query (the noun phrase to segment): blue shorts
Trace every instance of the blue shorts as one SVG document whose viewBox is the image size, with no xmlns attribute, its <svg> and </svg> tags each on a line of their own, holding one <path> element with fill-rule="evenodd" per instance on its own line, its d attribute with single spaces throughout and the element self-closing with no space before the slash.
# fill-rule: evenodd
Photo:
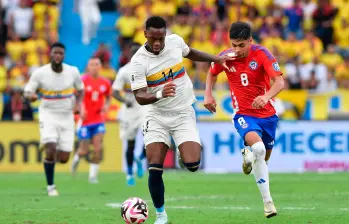
<svg viewBox="0 0 349 224">
<path fill-rule="evenodd" d="M 77 135 L 79 140 L 90 139 L 94 136 L 100 133 L 105 133 L 105 127 L 104 123 L 96 123 L 98 124 L 87 125 L 85 126 L 81 126 L 77 131 Z"/>
<path fill-rule="evenodd" d="M 244 139 L 245 135 L 249 132 L 253 131 L 258 133 L 262 140 L 267 150 L 271 150 L 273 148 L 274 144 L 275 137 L 278 120 L 278 116 L 274 115 L 270 117 L 264 118 L 258 118 L 250 116 L 244 115 L 236 114 L 233 120 L 234 120 L 234 125 L 236 129 L 240 136 Z"/>
</svg>

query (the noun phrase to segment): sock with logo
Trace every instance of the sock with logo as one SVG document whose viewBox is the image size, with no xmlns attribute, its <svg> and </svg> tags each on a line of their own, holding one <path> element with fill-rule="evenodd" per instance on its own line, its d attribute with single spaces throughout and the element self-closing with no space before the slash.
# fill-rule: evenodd
<svg viewBox="0 0 349 224">
<path fill-rule="evenodd" d="M 269 188 L 269 176 L 268 167 L 265 161 L 265 153 L 266 151 L 263 142 L 259 142 L 254 144 L 251 148 L 256 159 L 255 160 L 253 164 L 253 169 L 256 182 L 259 189 L 264 202 L 272 201 L 272 199 Z"/>
</svg>

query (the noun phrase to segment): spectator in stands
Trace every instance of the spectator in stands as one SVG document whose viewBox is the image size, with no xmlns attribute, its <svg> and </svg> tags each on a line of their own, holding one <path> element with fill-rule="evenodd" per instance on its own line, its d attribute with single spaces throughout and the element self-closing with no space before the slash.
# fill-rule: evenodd
<svg viewBox="0 0 349 224">
<path fill-rule="evenodd" d="M 288 83 L 288 88 L 291 89 L 301 89 L 305 87 L 306 86 L 304 81 L 301 76 L 301 67 L 300 62 L 298 57 L 294 57 L 292 58 L 286 62 L 285 69 L 286 78 Z"/>
<path fill-rule="evenodd" d="M 340 54 L 343 56 L 349 55 L 349 20 L 345 19 L 346 18 L 341 18 L 340 21 L 340 27 L 337 28 L 335 32 L 335 36 L 339 50 Z M 347 12 L 348 14 L 349 12 L 349 11 Z"/>
<path fill-rule="evenodd" d="M 336 68 L 339 64 L 343 63 L 343 59 L 336 51 L 336 46 L 333 44 L 329 44 L 325 53 L 323 53 L 320 57 L 320 61 L 325 64 L 328 68 L 328 69 L 332 69 L 332 70 Z M 349 36 L 348 37 L 349 39 Z"/>
<path fill-rule="evenodd" d="M 11 39 L 15 39 L 15 37 L 19 37 L 20 41 L 24 41 L 30 38 L 32 32 L 33 26 L 33 11 L 31 7 L 28 7 L 27 0 L 20 0 L 19 6 L 14 9 L 10 11 L 10 21 L 8 27 L 8 33 Z"/>
<path fill-rule="evenodd" d="M 288 19 L 288 22 L 287 26 L 285 30 L 285 38 L 287 38 L 289 32 L 292 32 L 296 34 L 297 39 L 302 39 L 303 37 L 303 19 L 304 15 L 303 10 L 301 4 L 301 0 L 294 0 L 294 1 L 293 5 L 285 10 L 285 15 Z"/>
<path fill-rule="evenodd" d="M 338 81 L 338 84 L 339 88 L 348 89 L 349 89 L 349 55 L 346 55 L 344 58 L 344 62 L 337 67 L 335 72 L 335 76 Z"/>
<path fill-rule="evenodd" d="M 192 27 L 190 23 L 189 25 L 189 16 L 188 16 L 185 14 L 178 14 L 176 18 L 176 19 L 171 27 L 172 32 L 182 37 L 187 44 L 190 40 L 192 32 Z"/>
<path fill-rule="evenodd" d="M 110 62 L 111 58 L 111 54 L 106 44 L 102 42 L 103 43 L 100 43 L 98 48 L 96 52 L 95 51 L 94 56 L 100 58 L 100 59 L 102 63 L 102 64 L 108 62 Z"/>
<path fill-rule="evenodd" d="M 99 8 L 98 3 L 101 0 L 77 0 L 79 14 L 81 19 L 82 27 L 82 43 L 86 45 L 90 44 L 91 40 L 95 37 L 96 37 L 98 28 L 101 21 L 101 13 Z"/>
<path fill-rule="evenodd" d="M 6 14 L 5 7 L 3 5 L 3 1 L 0 0 L 0 51 L 4 51 L 5 47 L 6 39 L 7 41 L 7 26 L 5 22 L 5 12 Z"/>
<path fill-rule="evenodd" d="M 330 0 L 318 0 L 318 5 L 316 9 L 313 14 L 313 20 L 315 28 L 316 35 L 320 38 L 324 46 L 324 48 L 327 48 L 327 45 L 333 43 L 333 31 L 334 33 L 333 25 L 333 21 L 336 15 L 337 15 L 338 9 L 334 7 L 333 6 L 330 2 Z"/>
<path fill-rule="evenodd" d="M 0 53 L 0 93 L 4 92 L 7 86 L 7 71 L 5 65 L 5 53 L 1 52 Z"/>
<path fill-rule="evenodd" d="M 33 119 L 33 112 L 30 104 L 29 101 L 24 98 L 22 94 L 23 93 L 23 89 L 19 87 L 15 87 L 11 89 L 11 94 L 10 99 L 4 106 L 2 116 L 2 120 L 5 121 L 32 121 Z"/>
<path fill-rule="evenodd" d="M 132 8 L 128 7 L 124 8 L 124 12 L 116 22 L 115 25 L 116 29 L 120 32 L 119 41 L 119 42 L 121 49 L 123 49 L 131 44 L 134 36 L 138 27 L 138 21 L 137 17 L 133 15 Z"/>
<path fill-rule="evenodd" d="M 320 62 L 318 57 L 314 57 L 313 61 L 309 63 L 305 64 L 301 66 L 301 78 L 307 82 L 306 88 L 314 90 L 314 92 L 319 93 L 323 93 L 327 92 L 328 80 L 328 70 L 326 66 L 322 63 Z"/>
<path fill-rule="evenodd" d="M 13 87 L 15 86 L 20 87 L 24 87 L 24 86 L 29 79 L 29 66 L 25 63 L 26 57 L 25 59 L 25 55 L 22 55 L 22 58 L 16 61 L 14 66 L 13 67 L 9 69 L 8 76 L 8 81 L 10 86 Z"/>
<path fill-rule="evenodd" d="M 304 29 L 306 30 L 310 30 L 312 27 L 313 22 L 312 21 L 312 17 L 315 10 L 317 6 L 315 2 L 312 0 L 303 0 L 302 5 L 302 7 L 304 15 Z"/>
</svg>

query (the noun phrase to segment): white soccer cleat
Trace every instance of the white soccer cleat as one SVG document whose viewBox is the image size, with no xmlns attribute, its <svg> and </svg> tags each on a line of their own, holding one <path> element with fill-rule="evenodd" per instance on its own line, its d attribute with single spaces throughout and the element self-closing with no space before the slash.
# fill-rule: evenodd
<svg viewBox="0 0 349 224">
<path fill-rule="evenodd" d="M 179 149 L 175 150 L 177 151 L 177 158 L 178 164 L 183 170 L 185 167 L 185 166 L 182 159 L 180 155 L 180 153 Z"/>
<path fill-rule="evenodd" d="M 267 201 L 269 202 L 265 202 L 264 205 L 264 213 L 266 217 L 266 218 L 270 218 L 275 216 L 277 215 L 277 211 L 275 207 L 273 202 L 271 201 Z"/>
<path fill-rule="evenodd" d="M 252 164 L 251 160 L 253 159 L 253 153 L 247 148 L 249 147 L 246 147 L 241 150 L 241 151 L 243 158 L 242 171 L 243 169 L 244 174 L 248 175 L 249 174 L 251 173 L 252 169 Z"/>
<path fill-rule="evenodd" d="M 165 212 L 161 212 L 163 213 L 156 213 L 156 218 L 157 216 L 155 223 L 153 224 L 168 224 L 168 220 L 167 213 Z"/>
<path fill-rule="evenodd" d="M 55 189 L 57 188 L 50 188 L 52 189 L 48 189 L 48 196 L 59 196 L 59 194 L 57 190 Z"/>
<path fill-rule="evenodd" d="M 89 183 L 92 184 L 98 184 L 99 182 L 97 178 L 95 177 L 93 178 L 89 178 Z"/>
</svg>

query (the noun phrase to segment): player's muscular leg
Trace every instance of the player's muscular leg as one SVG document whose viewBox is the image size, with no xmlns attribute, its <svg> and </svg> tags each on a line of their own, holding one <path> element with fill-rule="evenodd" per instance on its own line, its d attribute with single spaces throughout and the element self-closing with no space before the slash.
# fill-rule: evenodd
<svg viewBox="0 0 349 224">
<path fill-rule="evenodd" d="M 47 161 L 51 161 L 54 162 L 56 157 L 56 148 L 57 144 L 55 143 L 46 143 L 44 146 L 46 152 L 46 156 L 45 160 Z"/>
<path fill-rule="evenodd" d="M 57 158 L 60 163 L 64 164 L 68 162 L 69 161 L 70 153 L 70 152 L 61 151 L 57 151 Z"/>
<path fill-rule="evenodd" d="M 79 157 L 82 157 L 87 155 L 89 151 L 89 147 L 90 141 L 89 139 L 82 139 L 84 140 L 80 140 L 79 144 L 78 153 Z"/>
<path fill-rule="evenodd" d="M 168 147 L 165 143 L 155 142 L 157 143 L 152 143 L 146 146 L 146 154 L 149 164 L 163 164 L 167 153 Z"/>
<path fill-rule="evenodd" d="M 186 142 L 185 142 L 179 145 L 179 149 L 181 157 L 185 166 L 189 171 L 194 172 L 198 170 L 200 165 L 201 155 L 202 148 L 200 144 L 196 142 L 190 141 Z"/>
<path fill-rule="evenodd" d="M 98 164 L 100 163 L 101 157 L 102 143 L 104 135 L 103 133 L 98 133 L 100 134 L 96 134 L 92 139 L 92 144 L 94 148 L 94 154 L 92 162 Z"/>
</svg>

